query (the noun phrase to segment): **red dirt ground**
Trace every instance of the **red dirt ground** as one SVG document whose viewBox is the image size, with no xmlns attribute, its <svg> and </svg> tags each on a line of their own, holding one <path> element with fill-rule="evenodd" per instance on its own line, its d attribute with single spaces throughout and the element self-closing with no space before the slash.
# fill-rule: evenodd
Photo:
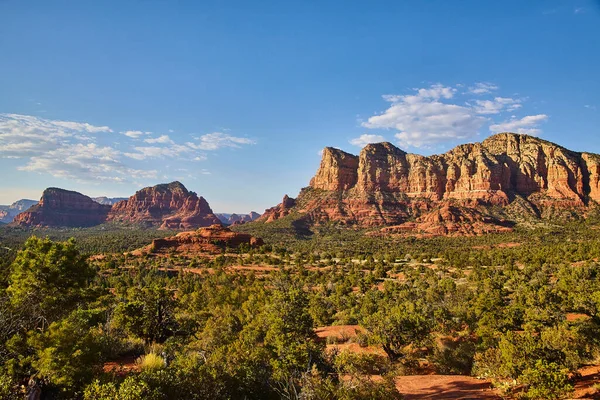
<svg viewBox="0 0 600 400">
<path fill-rule="evenodd" d="M 594 389 L 594 385 L 600 383 L 600 366 L 589 366 L 580 369 L 581 377 L 577 379 L 575 386 L 574 399 L 600 399 L 600 392 Z"/>
<path fill-rule="evenodd" d="M 125 375 L 130 372 L 139 372 L 139 367 L 136 363 L 136 357 L 131 356 L 127 356 L 115 361 L 108 362 L 104 363 L 103 368 L 104 372 L 112 372 Z"/>
<path fill-rule="evenodd" d="M 499 400 L 503 399 L 491 388 L 491 384 L 487 381 L 465 376 L 431 375 L 420 375 L 418 376 L 401 376 L 396 379 L 396 386 L 399 392 L 403 395 L 405 400 L 426 400 L 430 399 L 441 400 L 465 400 L 470 399 Z"/>
<path fill-rule="evenodd" d="M 329 337 L 334 336 L 339 339 L 348 338 L 348 339 L 356 337 L 358 333 L 366 331 L 366 330 L 358 325 L 339 325 L 337 326 L 329 326 L 317 328 L 315 331 L 318 337 L 323 339 L 327 339 Z"/>
</svg>

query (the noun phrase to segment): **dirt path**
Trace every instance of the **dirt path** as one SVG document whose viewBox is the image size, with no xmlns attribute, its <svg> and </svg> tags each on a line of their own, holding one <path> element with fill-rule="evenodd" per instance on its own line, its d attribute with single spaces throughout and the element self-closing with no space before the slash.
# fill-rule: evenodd
<svg viewBox="0 0 600 400">
<path fill-rule="evenodd" d="M 396 387 L 403 396 L 405 400 L 426 400 L 430 399 L 441 400 L 465 400 L 469 399 L 501 400 L 501 397 L 496 394 L 494 390 L 490 388 L 490 383 L 486 381 L 464 376 L 434 375 L 422 375 L 418 376 L 401 376 L 396 379 Z"/>
</svg>

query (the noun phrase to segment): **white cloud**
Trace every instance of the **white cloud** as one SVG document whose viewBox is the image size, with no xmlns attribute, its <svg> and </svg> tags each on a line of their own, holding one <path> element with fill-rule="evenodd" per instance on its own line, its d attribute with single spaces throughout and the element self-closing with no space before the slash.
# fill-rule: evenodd
<svg viewBox="0 0 600 400">
<path fill-rule="evenodd" d="M 203 135 L 196 139 L 200 142 L 198 144 L 192 143 L 186 143 L 191 147 L 195 149 L 210 151 L 225 147 L 236 148 L 240 147 L 240 145 L 252 145 L 257 143 L 249 138 L 237 137 L 221 132 L 214 132 Z"/>
<path fill-rule="evenodd" d="M 195 149 L 187 145 L 182 145 L 174 144 L 168 147 L 148 146 L 135 146 L 133 149 L 137 152 L 128 152 L 124 153 L 125 156 L 137 160 L 142 160 L 156 158 L 179 158 L 183 155 L 196 152 Z"/>
<path fill-rule="evenodd" d="M 128 130 L 130 131 L 126 131 L 120 132 L 120 133 L 131 138 L 132 138 L 136 139 L 141 137 L 142 136 L 151 134 L 151 132 L 145 132 L 137 130 Z"/>
<path fill-rule="evenodd" d="M 152 170 L 148 171 L 130 168 L 121 162 L 121 152 L 109 146 L 101 146 L 96 143 L 95 135 L 113 132 L 108 126 L 97 126 L 87 123 L 57 120 L 52 120 L 31 116 L 11 114 L 0 114 L 0 158 L 16 158 L 25 160 L 24 164 L 17 167 L 17 170 L 40 173 L 46 173 L 55 177 L 70 179 L 81 182 L 93 182 L 104 181 L 125 182 L 130 178 L 143 177 L 151 178 L 156 176 L 156 171 Z"/>
<path fill-rule="evenodd" d="M 75 131 L 84 131 L 90 133 L 113 132 L 108 126 L 94 126 L 87 123 L 82 123 L 67 121 L 60 121 L 54 120 L 56 121 L 49 121 L 58 126 L 63 127 Z"/>
<path fill-rule="evenodd" d="M 481 127 L 485 124 L 486 119 L 478 115 L 473 108 L 441 101 L 444 99 L 451 99 L 457 90 L 437 84 L 425 89 L 414 89 L 418 93 L 414 95 L 387 95 L 382 98 L 391 103 L 390 107 L 381 114 L 370 117 L 362 126 L 372 129 L 394 129 L 399 132 L 395 135 L 401 145 L 418 147 L 434 145 L 444 141 L 459 139 L 464 139 L 476 136 Z"/>
<path fill-rule="evenodd" d="M 138 139 L 152 133 L 135 130 L 119 132 L 126 137 L 120 145 L 110 144 L 102 140 L 102 135 L 113 131 L 107 126 L 96 126 L 89 123 L 46 119 L 33 116 L 10 114 L 0 114 L 0 158 L 9 158 L 18 160 L 17 170 L 35 173 L 44 173 L 55 177 L 90 183 L 106 181 L 136 183 L 140 180 L 156 179 L 165 175 L 163 171 L 157 171 L 156 164 L 147 160 L 156 159 L 171 159 L 175 161 L 200 161 L 207 160 L 203 150 L 213 150 L 224 147 L 237 147 L 247 144 L 255 144 L 252 140 L 219 133 L 208 134 L 198 138 L 199 142 L 176 143 L 168 134 L 155 137 L 146 137 L 144 141 L 149 145 L 135 146 L 134 143 L 141 143 Z M 140 165 L 131 166 L 132 160 L 140 161 Z"/>
<path fill-rule="evenodd" d="M 161 135 L 161 136 L 157 138 L 153 138 L 145 139 L 144 142 L 151 144 L 172 144 L 174 143 L 170 138 L 168 135 Z"/>
<path fill-rule="evenodd" d="M 498 97 L 496 97 L 492 100 L 475 100 L 475 104 L 474 109 L 479 114 L 497 114 L 505 110 L 508 111 L 513 111 L 521 107 L 521 100 L 517 99 Z"/>
<path fill-rule="evenodd" d="M 361 147 L 361 148 L 371 143 L 376 143 L 385 141 L 384 137 L 380 135 L 370 134 L 364 134 L 359 137 L 351 139 L 349 143 L 355 146 Z"/>
<path fill-rule="evenodd" d="M 596 106 L 595 105 L 591 105 L 588 104 L 584 105 L 585 108 L 593 110 L 596 110 Z"/>
<path fill-rule="evenodd" d="M 88 134 L 113 132 L 108 126 L 96 126 L 86 123 L 51 120 L 32 116 L 13 114 L 0 114 L 0 157 L 22 158 L 43 153 L 75 141 L 88 141 L 92 139 Z"/>
<path fill-rule="evenodd" d="M 487 94 L 492 92 L 498 89 L 498 86 L 489 82 L 477 82 L 479 83 L 475 83 L 475 85 L 468 88 L 468 93 L 479 95 L 482 94 Z"/>
<path fill-rule="evenodd" d="M 539 129 L 539 125 L 547 120 L 548 116 L 543 114 L 534 115 L 526 116 L 520 119 L 514 117 L 507 121 L 497 124 L 490 125 L 490 131 L 495 133 L 502 132 L 511 132 L 532 135 L 538 135 L 541 133 L 541 129 Z"/>
<path fill-rule="evenodd" d="M 83 144 L 79 143 L 68 145 L 49 151 L 44 154 L 31 157 L 26 165 L 17 168 L 22 171 L 48 173 L 55 177 L 75 180 L 79 182 L 94 182 L 101 181 L 124 182 L 130 177 L 139 177 L 152 178 L 156 177 L 156 171 L 147 171 L 128 168 L 120 162 L 120 152 L 110 147 L 97 145 L 93 143 Z"/>
</svg>

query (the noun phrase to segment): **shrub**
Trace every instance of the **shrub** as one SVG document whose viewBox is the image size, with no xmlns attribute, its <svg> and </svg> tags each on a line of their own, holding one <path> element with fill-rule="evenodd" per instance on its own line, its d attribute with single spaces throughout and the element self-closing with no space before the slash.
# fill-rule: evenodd
<svg viewBox="0 0 600 400">
<path fill-rule="evenodd" d="M 573 386 L 569 383 L 567 371 L 555 363 L 549 363 L 543 360 L 537 360 L 535 367 L 524 370 L 520 378 L 521 382 L 529 386 L 528 390 L 521 397 L 533 400 L 546 400 L 566 398 L 573 389 Z"/>
<path fill-rule="evenodd" d="M 461 341 L 447 346 L 443 346 L 440 348 L 436 348 L 435 352 L 433 356 L 433 361 L 436 367 L 437 372 L 443 374 L 468 374 L 472 371 L 475 351 L 475 344 L 468 341 Z"/>
<path fill-rule="evenodd" d="M 140 357 L 136 360 L 136 364 L 139 366 L 142 371 L 154 371 L 162 369 L 166 366 L 165 360 L 160 356 L 154 353 L 149 353 Z"/>
<path fill-rule="evenodd" d="M 347 351 L 343 351 L 335 358 L 334 363 L 335 366 L 338 371 L 343 374 L 355 374 L 380 375 L 388 372 L 391 368 L 391 364 L 387 358 L 377 354 L 359 354 Z"/>
</svg>

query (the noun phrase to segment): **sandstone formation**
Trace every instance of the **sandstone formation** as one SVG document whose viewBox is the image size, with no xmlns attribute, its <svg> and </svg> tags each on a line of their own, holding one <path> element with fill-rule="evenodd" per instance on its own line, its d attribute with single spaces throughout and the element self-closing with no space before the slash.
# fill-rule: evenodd
<svg viewBox="0 0 600 400">
<path fill-rule="evenodd" d="M 22 199 L 15 202 L 10 205 L 4 205 L 0 206 L 0 222 L 4 223 L 8 223 L 12 222 L 15 216 L 31 207 L 32 206 L 38 203 L 38 201 L 25 199 Z"/>
<path fill-rule="evenodd" d="M 143 224 L 149 226 L 157 226 L 163 229 L 186 229 L 202 227 L 220 223 L 219 219 L 215 216 L 206 200 L 202 197 L 198 197 L 196 193 L 189 191 L 179 182 L 172 182 L 142 189 L 137 192 L 127 200 L 120 201 L 113 205 L 108 217 L 109 221 L 128 223 Z"/>
<path fill-rule="evenodd" d="M 118 201 L 113 205 L 101 204 L 86 196 L 79 193 L 56 188 L 45 189 L 39 204 L 33 206 L 15 217 L 14 224 L 22 226 L 46 226 L 87 227 L 109 222 L 132 224 L 169 229 L 191 229 L 220 223 L 219 219 L 215 216 L 205 199 L 187 190 L 179 181 L 142 189 L 128 199 Z M 118 199 L 99 198 L 103 203 L 109 203 Z"/>
<path fill-rule="evenodd" d="M 294 208 L 296 204 L 296 200 L 290 197 L 286 194 L 283 198 L 281 203 L 274 207 L 267 209 L 257 221 L 271 222 L 289 215 Z"/>
<path fill-rule="evenodd" d="M 144 253 L 163 254 L 173 252 L 188 254 L 206 253 L 215 254 L 219 254 L 226 248 L 236 248 L 243 244 L 246 244 L 253 248 L 261 246 L 263 242 L 260 238 L 256 238 L 248 234 L 234 232 L 227 228 L 217 224 L 194 231 L 182 232 L 172 237 L 158 239 L 154 239 L 150 245 L 135 253 L 140 254 Z"/>
<path fill-rule="evenodd" d="M 16 216 L 12 224 L 22 226 L 38 227 L 47 226 L 78 227 L 86 227 L 100 224 L 105 221 L 111 207 L 97 203 L 87 196 L 77 192 L 56 188 L 49 188 L 44 191 L 38 204 L 34 205 Z"/>
<path fill-rule="evenodd" d="M 513 223 L 506 220 L 500 220 L 494 217 L 485 215 L 476 209 L 452 206 L 448 204 L 444 204 L 443 206 L 418 218 L 413 222 L 406 222 L 400 225 L 391 226 L 382 228 L 379 232 L 383 234 L 395 233 L 404 234 L 419 234 L 427 236 L 468 236 L 512 231 Z"/>
<path fill-rule="evenodd" d="M 396 226 L 395 230 L 412 229 L 423 229 L 440 233 L 468 231 L 474 233 L 509 229 L 503 214 L 519 209 L 526 209 L 539 218 L 551 216 L 557 210 L 574 210 L 579 213 L 600 201 L 600 155 L 573 152 L 553 143 L 529 136 L 510 133 L 502 133 L 490 137 L 483 142 L 461 145 L 444 154 L 426 157 L 407 153 L 389 143 L 368 144 L 357 156 L 332 148 L 325 148 L 319 169 L 307 188 L 303 189 L 295 201 L 286 197 L 285 202 L 266 211 L 259 220 L 268 222 L 284 217 L 294 211 L 311 223 L 323 223 L 329 221 L 362 226 Z"/>
<path fill-rule="evenodd" d="M 248 214 L 240 214 L 232 213 L 234 214 L 220 213 L 215 214 L 223 224 L 230 225 L 235 225 L 253 221 L 259 218 L 261 215 L 253 211 Z"/>
</svg>

